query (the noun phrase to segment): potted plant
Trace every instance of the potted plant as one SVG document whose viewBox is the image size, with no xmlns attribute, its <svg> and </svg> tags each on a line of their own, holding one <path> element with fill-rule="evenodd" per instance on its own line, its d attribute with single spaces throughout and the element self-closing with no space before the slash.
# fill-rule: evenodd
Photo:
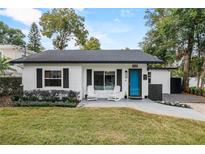
<svg viewBox="0 0 205 154">
<path fill-rule="evenodd" d="M 127 92 L 125 92 L 124 98 L 127 99 Z"/>
</svg>

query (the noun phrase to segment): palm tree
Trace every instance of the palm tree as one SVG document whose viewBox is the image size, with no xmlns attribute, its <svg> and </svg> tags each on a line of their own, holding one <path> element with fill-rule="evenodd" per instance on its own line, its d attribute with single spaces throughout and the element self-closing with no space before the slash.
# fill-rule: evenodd
<svg viewBox="0 0 205 154">
<path fill-rule="evenodd" d="M 4 57 L 0 57 L 0 75 L 4 74 L 5 70 L 10 69 L 11 69 L 9 62 L 9 59 Z"/>
</svg>

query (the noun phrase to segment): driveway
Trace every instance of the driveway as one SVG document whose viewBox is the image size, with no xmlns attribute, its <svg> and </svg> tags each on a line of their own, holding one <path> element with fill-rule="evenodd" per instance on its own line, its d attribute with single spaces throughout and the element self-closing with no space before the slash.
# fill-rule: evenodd
<svg viewBox="0 0 205 154">
<path fill-rule="evenodd" d="M 79 105 L 79 107 L 105 107 L 103 108 L 110 107 L 126 107 L 142 111 L 155 114 L 171 116 L 176 117 L 192 119 L 196 120 L 200 120 L 205 121 L 205 114 L 204 114 L 192 109 L 183 108 L 170 106 L 157 103 L 154 102 L 148 99 L 138 100 L 132 100 L 128 99 L 126 100 L 124 99 L 117 102 L 109 101 L 105 100 L 101 99 L 103 100 L 93 101 L 89 101 L 83 100 Z"/>
<path fill-rule="evenodd" d="M 177 101 L 184 103 L 205 103 L 205 97 L 199 96 L 188 94 L 163 94 L 163 100 L 166 101 L 176 102 Z"/>
<path fill-rule="evenodd" d="M 165 101 L 169 101 L 174 102 L 178 101 L 189 105 L 195 110 L 205 114 L 205 97 L 193 95 L 187 94 L 163 94 L 163 100 Z"/>
</svg>

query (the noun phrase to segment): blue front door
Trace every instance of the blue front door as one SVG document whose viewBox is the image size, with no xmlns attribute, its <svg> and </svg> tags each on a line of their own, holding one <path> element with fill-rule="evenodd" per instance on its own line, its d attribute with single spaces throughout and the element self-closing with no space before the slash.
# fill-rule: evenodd
<svg viewBox="0 0 205 154">
<path fill-rule="evenodd" d="M 130 69 L 129 72 L 129 96 L 133 97 L 137 97 L 141 96 L 141 70 L 137 69 Z"/>
</svg>

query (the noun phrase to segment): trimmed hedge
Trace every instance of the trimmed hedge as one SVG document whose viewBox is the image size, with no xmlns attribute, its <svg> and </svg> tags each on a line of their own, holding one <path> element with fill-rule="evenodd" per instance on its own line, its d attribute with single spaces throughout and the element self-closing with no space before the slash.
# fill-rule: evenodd
<svg viewBox="0 0 205 154">
<path fill-rule="evenodd" d="M 23 87 L 21 86 L 22 82 L 22 78 L 20 77 L 0 77 L 0 96 L 21 96 L 23 92 Z"/>
<path fill-rule="evenodd" d="M 14 101 L 13 104 L 14 106 L 19 107 L 76 107 L 78 104 L 78 102 L 65 102 L 61 101 L 57 102 L 53 102 L 37 101 Z"/>
<path fill-rule="evenodd" d="M 62 90 L 32 90 L 30 91 L 24 91 L 23 95 L 21 96 L 13 96 L 12 99 L 14 106 L 43 106 L 54 106 L 71 107 L 76 107 L 79 102 L 78 98 L 79 94 L 79 92 L 71 91 L 73 90 L 68 91 Z"/>
</svg>

